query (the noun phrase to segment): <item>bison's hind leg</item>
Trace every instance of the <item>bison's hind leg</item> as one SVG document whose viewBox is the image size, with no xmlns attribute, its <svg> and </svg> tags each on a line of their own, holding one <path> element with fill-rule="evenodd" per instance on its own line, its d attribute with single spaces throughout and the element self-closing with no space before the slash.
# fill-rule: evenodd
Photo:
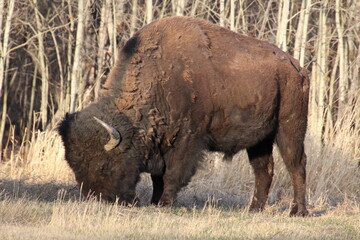
<svg viewBox="0 0 360 240">
<path fill-rule="evenodd" d="M 307 216 L 308 212 L 306 208 L 305 198 L 306 192 L 306 156 L 304 150 L 304 140 L 305 130 L 298 127 L 291 126 L 291 124 L 284 123 L 280 124 L 276 141 L 280 151 L 281 155 L 292 180 L 294 192 L 294 196 L 293 205 L 289 216 Z M 298 124 L 299 126 L 302 124 Z"/>
<path fill-rule="evenodd" d="M 272 181 L 274 164 L 273 160 L 272 153 L 274 138 L 273 136 L 270 136 L 258 143 L 254 146 L 247 149 L 248 156 L 255 175 L 255 186 L 253 198 L 250 207 L 250 211 L 259 211 L 263 210 L 267 200 L 269 191 Z"/>
</svg>

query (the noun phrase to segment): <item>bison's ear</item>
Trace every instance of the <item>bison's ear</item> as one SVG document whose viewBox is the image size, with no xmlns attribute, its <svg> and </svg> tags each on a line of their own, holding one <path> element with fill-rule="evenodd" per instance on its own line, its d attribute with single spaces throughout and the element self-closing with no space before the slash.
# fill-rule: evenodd
<svg viewBox="0 0 360 240">
<path fill-rule="evenodd" d="M 94 116 L 94 118 L 100 125 L 104 127 L 107 132 L 109 133 L 110 139 L 107 144 L 104 145 L 104 149 L 107 151 L 109 151 L 113 149 L 117 146 L 118 146 L 121 141 L 121 134 L 115 128 L 101 120 Z"/>
</svg>

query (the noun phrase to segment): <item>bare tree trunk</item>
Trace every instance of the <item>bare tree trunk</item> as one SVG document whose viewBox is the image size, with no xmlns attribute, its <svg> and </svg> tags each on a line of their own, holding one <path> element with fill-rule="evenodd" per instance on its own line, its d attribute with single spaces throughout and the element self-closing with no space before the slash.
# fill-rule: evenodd
<svg viewBox="0 0 360 240">
<path fill-rule="evenodd" d="M 96 82 L 96 73 L 97 47 L 97 32 L 94 28 L 94 24 L 98 19 L 94 19 L 93 12 L 97 11 L 96 6 L 96 0 L 91 0 L 87 2 L 88 6 L 86 6 L 85 17 L 84 28 L 86 33 L 84 36 L 84 43 L 83 50 L 86 57 L 82 63 L 84 67 L 82 76 L 86 81 L 92 88 L 90 92 L 89 91 L 86 93 L 92 93 L 94 96 L 94 92 L 93 88 Z M 86 96 L 83 97 L 86 98 Z"/>
<path fill-rule="evenodd" d="M 0 98 L 2 95 L 2 90 L 4 82 L 5 66 L 6 59 L 8 58 L 8 48 L 11 24 L 12 17 L 15 3 L 15 0 L 10 0 L 8 7 L 8 12 L 5 24 L 3 41 L 1 42 L 0 51 L 1 49 L 0 56 Z M 2 1 L 1 5 L 2 9 L 4 4 L 2 0 Z M 2 32 L 2 25 L 0 25 L 1 30 Z M 3 15 L 4 11 L 5 10 L 0 14 Z M 3 35 L 0 35 L 0 39 L 2 39 L 1 36 Z"/>
<path fill-rule="evenodd" d="M 319 29 L 318 40 L 319 42 L 317 52 L 317 77 L 318 81 L 317 90 L 317 120 L 316 135 L 315 135 L 318 139 L 318 141 L 321 141 L 323 136 L 323 129 L 325 122 L 325 108 L 326 90 L 327 68 L 327 41 L 326 43 L 327 37 L 327 27 L 326 22 L 327 14 L 326 16 L 327 8 L 327 0 L 325 0 L 322 5 L 320 9 L 319 18 Z"/>
<path fill-rule="evenodd" d="M 153 8 L 152 4 L 152 0 L 146 0 L 146 23 L 148 24 L 152 22 L 152 8 Z"/>
<path fill-rule="evenodd" d="M 197 7 L 198 9 L 199 0 L 195 0 L 195 2 L 193 2 L 192 7 L 190 14 L 191 17 L 194 17 L 196 15 Z"/>
<path fill-rule="evenodd" d="M 74 30 L 74 18 L 72 10 L 71 0 L 68 0 L 68 12 L 70 24 L 69 35 L 67 41 L 67 60 L 68 64 L 67 65 L 67 72 L 70 73 L 70 74 L 67 74 L 66 94 L 65 97 L 65 110 L 66 112 L 70 112 L 71 93 L 71 73 L 72 53 L 73 37 L 72 33 Z"/>
<path fill-rule="evenodd" d="M 132 0 L 132 13 L 130 23 L 130 36 L 133 36 L 137 27 L 137 8 L 138 4 L 137 0 Z"/>
<path fill-rule="evenodd" d="M 7 109 L 8 91 L 8 82 L 5 80 L 4 85 L 3 103 L 2 110 L 0 128 L 0 164 L 2 160 L 2 154 L 1 154 L 3 149 L 2 142 L 3 141 L 5 128 L 7 115 Z M 10 59 L 8 58 L 6 58 L 5 68 L 8 69 L 9 69 L 9 65 Z M 17 74 L 17 70 L 14 74 L 10 83 L 14 80 Z M 5 78 L 6 80 L 7 78 L 7 71 L 5 74 Z"/>
<path fill-rule="evenodd" d="M 343 113 L 344 108 L 346 104 L 347 98 L 348 82 L 347 65 L 345 53 L 345 46 L 343 32 L 344 31 L 340 12 L 342 6 L 340 0 L 336 0 L 335 17 L 336 15 L 336 27 L 338 35 L 338 39 L 339 57 L 340 55 L 339 64 L 339 115 L 341 116 Z"/>
<path fill-rule="evenodd" d="M 302 0 L 301 9 L 300 11 L 299 22 L 297 26 L 297 29 L 295 38 L 294 51 L 294 55 L 293 53 L 294 58 L 299 59 L 300 57 L 300 49 L 302 37 L 304 25 L 305 17 L 305 12 L 306 4 L 307 0 Z"/>
<path fill-rule="evenodd" d="M 182 16 L 184 15 L 185 5 L 185 0 L 177 0 L 176 3 L 176 16 Z"/>
<path fill-rule="evenodd" d="M 348 90 L 349 88 L 348 97 L 348 103 L 351 104 L 353 99 L 353 80 L 354 78 L 353 73 L 354 73 L 353 69 L 356 65 L 356 60 L 357 52 L 356 45 L 360 42 L 360 38 L 358 36 L 358 41 L 356 41 L 356 34 L 351 31 L 347 30 L 346 38 L 345 42 L 346 46 L 346 60 L 348 68 L 348 85 L 349 83 Z M 346 0 L 346 7 L 342 7 L 346 9 L 346 13 L 344 18 L 344 22 L 347 23 L 353 22 L 355 23 L 359 23 L 360 18 L 359 13 L 360 15 L 360 5 L 359 1 Z M 360 30 L 360 25 L 355 31 L 356 32 L 359 28 Z M 356 11 L 356 7 L 358 7 L 358 11 Z"/>
<path fill-rule="evenodd" d="M 260 30 L 259 31 L 259 39 L 262 39 L 264 35 L 265 27 L 268 20 L 269 22 L 269 14 L 270 10 L 273 0 L 269 0 L 268 5 L 267 3 L 267 7 L 265 11 L 263 19 Z"/>
<path fill-rule="evenodd" d="M 94 89 L 95 96 L 95 100 L 99 99 L 99 94 L 101 86 L 101 82 L 104 71 L 105 60 L 105 56 L 106 52 L 105 45 L 108 38 L 108 34 L 107 30 L 109 6 L 106 4 L 110 3 L 107 1 L 103 3 L 101 11 L 101 21 L 99 31 L 99 37 L 97 63 L 98 69 L 96 81 Z"/>
<path fill-rule="evenodd" d="M 305 54 L 307 38 L 309 19 L 312 2 L 311 0 L 306 0 L 306 6 L 304 20 L 303 31 L 301 36 L 300 53 L 299 59 L 301 67 L 302 66 L 304 66 L 305 60 Z"/>
<path fill-rule="evenodd" d="M 278 3 L 278 9 L 277 20 L 276 25 L 277 23 L 276 39 L 276 44 L 278 45 L 279 40 L 280 36 L 281 28 L 282 15 L 282 11 L 284 3 L 284 0 L 279 0 Z"/>
<path fill-rule="evenodd" d="M 225 17 L 225 0 L 220 0 L 220 8 L 219 21 L 219 25 L 223 27 L 226 25 L 224 25 Z"/>
<path fill-rule="evenodd" d="M 77 79 L 76 96 L 77 108 L 82 109 L 83 105 L 87 103 L 88 96 L 91 94 L 93 89 L 85 89 L 89 82 L 90 81 L 94 82 L 94 74 L 95 70 L 91 64 L 87 64 L 84 56 L 89 57 L 85 52 L 88 48 L 87 40 L 92 38 L 95 39 L 95 37 L 87 33 L 88 18 L 91 13 L 89 10 L 90 8 L 90 0 L 85 0 L 83 6 L 82 23 L 81 28 L 83 29 L 83 33 L 82 42 L 80 47 L 80 51 L 79 60 L 80 60 L 77 71 Z M 105 0 L 110 5 L 111 0 Z M 109 5 L 109 12 L 111 8 Z M 76 50 L 76 44 L 75 46 L 75 52 Z M 112 19 L 109 17 L 110 21 Z"/>
<path fill-rule="evenodd" d="M 114 54 L 113 56 L 114 60 L 114 64 L 117 60 L 118 54 L 117 37 L 118 31 L 118 27 L 122 25 L 124 21 L 124 8 L 125 0 L 113 0 L 113 7 L 114 25 L 114 38 L 113 43 L 114 41 L 114 48 L 113 50 Z"/>
<path fill-rule="evenodd" d="M 244 0 L 240 0 L 239 3 L 239 9 L 237 21 L 236 25 L 236 29 L 242 28 L 241 29 L 241 33 L 246 34 L 247 32 L 247 24 L 245 16 L 244 7 Z M 240 22 L 240 18 L 241 20 L 241 25 Z"/>
<path fill-rule="evenodd" d="M 290 4 L 289 0 L 281 0 L 281 4 L 279 9 L 279 13 L 277 35 L 276 42 L 278 47 L 282 49 L 282 50 L 286 52 L 287 50 L 287 29 L 289 12 Z"/>
<path fill-rule="evenodd" d="M 167 0 L 163 0 L 162 3 L 161 11 L 160 12 L 159 19 L 162 19 L 164 17 L 164 13 L 165 13 L 168 0 L 167 2 Z"/>
<path fill-rule="evenodd" d="M 59 48 L 54 31 L 52 29 L 51 32 L 52 37 L 55 47 L 56 54 L 58 66 L 59 67 L 60 85 L 60 91 L 59 102 L 59 109 L 61 113 L 64 113 L 66 109 L 64 109 L 65 105 L 64 102 L 65 98 L 64 97 L 65 87 L 65 83 L 63 70 L 61 58 L 61 54 Z M 35 71 L 34 70 L 36 76 L 36 69 Z M 28 112 L 31 114 L 32 114 L 32 112 Z M 30 104 L 31 106 L 31 103 Z"/>
<path fill-rule="evenodd" d="M 80 64 L 81 50 L 83 46 L 84 32 L 84 21 L 85 11 L 84 0 L 78 0 L 78 21 L 77 28 L 76 41 L 74 57 L 71 74 L 71 93 L 70 108 L 70 112 L 74 112 L 76 110 L 77 92 L 78 78 L 82 77 L 79 75 L 80 69 Z"/>
<path fill-rule="evenodd" d="M 30 133 L 30 129 L 32 124 L 33 118 L 34 103 L 35 97 L 36 88 L 37 72 L 37 65 L 35 65 L 34 73 L 32 81 L 31 94 L 30 98 L 30 102 L 28 118 L 26 126 L 26 128 L 29 132 Z M 26 138 L 26 142 L 28 142 L 30 140 L 30 136 L 31 134 L 27 134 Z"/>
<path fill-rule="evenodd" d="M 335 94 L 335 79 L 337 74 L 337 70 L 339 63 L 339 49 L 338 49 L 334 64 L 332 69 L 330 78 L 329 87 L 328 104 L 326 112 L 326 118 L 324 134 L 324 139 L 326 140 L 330 139 L 331 136 L 333 132 L 334 123 L 333 116 L 333 104 L 335 100 L 334 98 Z"/>
<path fill-rule="evenodd" d="M 310 79 L 311 79 L 310 83 L 309 110 L 309 132 L 313 132 L 312 133 L 316 131 L 317 123 L 317 113 L 318 115 L 317 106 L 317 93 L 316 89 L 318 84 L 317 73 L 317 64 L 314 60 L 314 62 L 312 62 L 312 68 L 311 75 Z M 318 45 L 318 40 L 315 44 L 315 47 L 319 46 Z"/>
<path fill-rule="evenodd" d="M 0 39 L 2 39 L 3 27 L 2 29 L 3 21 L 3 17 L 5 14 L 4 8 L 4 4 L 5 0 L 0 0 Z"/>
<path fill-rule="evenodd" d="M 41 90 L 41 103 L 40 110 L 41 114 L 42 128 L 45 129 L 47 125 L 48 117 L 47 109 L 48 107 L 48 103 L 49 81 L 49 77 L 48 66 L 46 58 L 43 34 L 40 29 L 43 29 L 43 25 L 40 18 L 43 17 L 40 13 L 38 9 L 38 4 L 37 0 L 33 0 L 34 6 L 35 16 L 37 28 L 37 33 L 36 31 L 38 42 L 38 54 L 37 59 L 38 57 L 39 70 L 41 74 L 41 83 L 42 81 Z"/>
<path fill-rule="evenodd" d="M 230 30 L 235 31 L 235 0 L 230 0 Z"/>
<path fill-rule="evenodd" d="M 107 17 L 107 22 L 106 26 L 107 28 L 108 36 L 110 43 L 110 45 L 108 51 L 111 56 L 110 61 L 111 66 L 114 65 L 114 56 L 113 58 L 114 51 L 114 47 L 116 40 L 116 29 L 114 29 L 114 10 L 115 6 L 111 3 L 114 1 L 110 0 L 106 0 L 106 6 L 108 10 Z"/>
<path fill-rule="evenodd" d="M 2 162 L 2 158 L 3 142 L 5 127 L 6 123 L 7 111 L 7 106 L 8 92 L 7 81 L 5 81 L 4 86 L 4 93 L 2 97 L 3 97 L 3 103 L 1 111 L 2 111 L 1 117 L 0 128 L 0 163 Z"/>
</svg>

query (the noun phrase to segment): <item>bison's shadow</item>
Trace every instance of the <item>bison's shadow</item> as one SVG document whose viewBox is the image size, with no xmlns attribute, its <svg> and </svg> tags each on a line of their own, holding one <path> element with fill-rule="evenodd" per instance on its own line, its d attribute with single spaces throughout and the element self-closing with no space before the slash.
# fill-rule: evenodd
<svg viewBox="0 0 360 240">
<path fill-rule="evenodd" d="M 173 207 L 202 208 L 205 206 L 214 206 L 228 208 L 242 208 L 247 206 L 250 200 L 251 194 L 240 195 L 228 193 L 225 191 L 219 191 L 216 189 L 211 188 L 211 186 L 201 186 L 203 187 L 196 186 L 196 181 L 191 181 L 189 185 L 185 187 L 179 192 Z M 141 180 L 138 184 L 136 190 L 137 195 L 140 201 L 140 205 L 145 206 L 149 204 L 152 196 L 152 186 L 151 179 L 149 174 L 141 174 Z"/>
<path fill-rule="evenodd" d="M 19 199 L 23 199 L 28 201 L 51 202 L 55 202 L 61 199 L 63 201 L 86 201 L 86 197 L 82 196 L 77 185 L 53 183 L 28 183 L 22 180 L 16 180 L 0 179 L 0 201 Z M 191 189 L 186 188 L 180 192 L 177 200 L 173 207 L 199 208 L 201 209 L 207 206 L 211 206 L 229 209 L 246 208 L 250 199 L 248 196 L 234 196 L 230 194 L 220 194 L 213 191 L 207 192 L 198 192 L 196 193 Z M 151 183 L 145 178 L 139 183 L 136 191 L 140 201 L 137 206 L 144 207 L 149 206 L 151 197 L 152 189 Z M 278 212 L 287 212 L 290 206 L 282 204 L 276 207 Z M 322 210 L 311 213 L 313 217 L 318 217 L 326 213 L 328 211 Z"/>
<path fill-rule="evenodd" d="M 22 199 L 45 202 L 54 202 L 60 199 L 65 201 L 70 200 L 82 200 L 87 199 L 81 195 L 79 188 L 76 184 L 63 184 L 55 182 L 41 183 L 36 183 L 28 182 L 25 180 L 0 179 L 0 201 L 8 199 Z M 201 208 L 207 205 L 215 205 L 221 207 L 245 207 L 249 200 L 247 196 L 227 196 L 227 194 L 221 194 L 214 191 L 206 191 L 196 192 L 190 188 L 184 188 L 179 194 L 178 198 L 175 204 L 175 207 L 192 207 Z M 149 205 L 152 193 L 152 186 L 150 178 L 147 176 L 142 176 L 142 180 L 138 183 L 136 191 L 138 197 L 140 201 L 139 206 L 145 206 Z"/>
<path fill-rule="evenodd" d="M 0 179 L 0 201 L 7 199 L 24 199 L 45 202 L 54 202 L 60 198 L 64 200 L 70 200 L 81 199 L 81 196 L 79 190 L 76 185 L 71 185 L 55 183 L 28 183 L 23 180 L 16 180 Z"/>
</svg>

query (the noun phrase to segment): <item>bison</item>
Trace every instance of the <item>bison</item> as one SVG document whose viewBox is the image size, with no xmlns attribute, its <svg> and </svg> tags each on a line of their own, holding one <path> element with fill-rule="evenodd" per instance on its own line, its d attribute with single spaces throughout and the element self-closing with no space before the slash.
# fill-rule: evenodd
<svg viewBox="0 0 360 240">
<path fill-rule="evenodd" d="M 259 211 L 264 208 L 273 176 L 274 164 L 272 154 L 273 143 L 276 143 L 292 180 L 294 192 L 294 199 L 290 214 L 303 216 L 308 214 L 305 201 L 306 189 L 306 156 L 304 152 L 304 138 L 307 126 L 309 80 L 306 70 L 300 67 L 298 61 L 272 44 L 233 32 L 202 20 L 183 17 L 168 17 L 145 26 L 126 42 L 103 87 L 100 100 L 78 112 L 67 115 L 58 127 L 65 149 L 65 157 L 84 193 L 92 193 L 108 201 L 133 202 L 135 195 L 135 188 L 141 172 L 150 173 L 153 184 L 152 204 L 171 205 L 180 189 L 187 185 L 197 168 L 203 156 L 203 150 L 224 152 L 224 159 L 229 159 L 241 149 L 246 149 L 255 177 L 255 189 L 249 210 Z"/>
</svg>

